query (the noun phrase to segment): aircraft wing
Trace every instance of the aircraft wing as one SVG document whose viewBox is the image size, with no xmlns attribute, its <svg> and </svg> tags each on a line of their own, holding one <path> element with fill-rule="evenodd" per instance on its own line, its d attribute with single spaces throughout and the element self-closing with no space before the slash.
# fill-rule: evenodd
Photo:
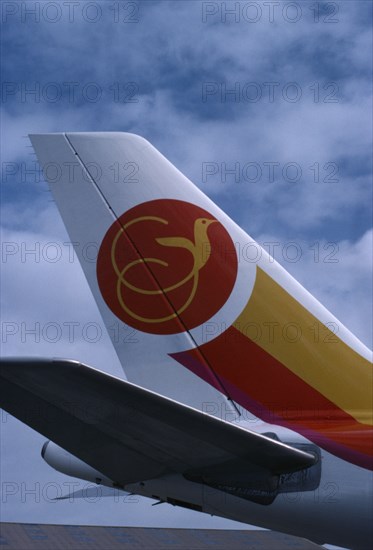
<svg viewBox="0 0 373 550">
<path fill-rule="evenodd" d="M 313 454 L 289 446 L 269 437 L 255 433 L 211 416 L 75 361 L 68 360 L 11 358 L 0 360 L 0 405 L 7 411 L 106 476 L 120 486 L 170 473 L 181 473 L 187 478 L 201 481 L 205 472 L 219 480 L 237 467 L 241 470 L 277 475 L 297 471 L 311 466 L 317 461 Z"/>
</svg>

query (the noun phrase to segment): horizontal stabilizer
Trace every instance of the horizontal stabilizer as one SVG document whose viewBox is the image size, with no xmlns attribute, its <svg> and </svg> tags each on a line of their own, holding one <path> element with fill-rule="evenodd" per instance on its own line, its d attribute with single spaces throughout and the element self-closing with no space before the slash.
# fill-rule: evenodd
<svg viewBox="0 0 373 550">
<path fill-rule="evenodd" d="M 256 471 L 266 471 L 274 475 L 297 471 L 312 466 L 317 460 L 313 454 L 289 446 L 281 442 L 226 422 L 74 361 L 50 359 L 2 359 L 0 366 L 0 405 L 10 413 L 108 477 L 120 486 L 170 473 L 179 473 L 190 479 L 207 468 L 218 471 L 226 464 L 239 462 L 241 466 Z"/>
</svg>

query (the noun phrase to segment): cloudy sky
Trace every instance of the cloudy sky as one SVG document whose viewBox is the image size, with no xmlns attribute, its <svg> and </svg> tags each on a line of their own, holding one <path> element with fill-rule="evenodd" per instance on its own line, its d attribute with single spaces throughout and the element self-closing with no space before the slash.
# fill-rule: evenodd
<svg viewBox="0 0 373 550">
<path fill-rule="evenodd" d="M 68 238 L 54 202 L 40 174 L 27 134 L 40 132 L 129 131 L 146 137 L 268 251 L 271 246 L 275 258 L 367 345 L 372 346 L 371 288 L 372 204 L 371 170 L 372 166 L 372 5 L 371 1 L 307 2 L 205 2 L 201 1 L 77 2 L 7 2 L 2 2 L 2 55 L 3 71 L 1 120 L 2 156 L 2 355 L 54 355 L 74 358 L 111 373 L 123 375 L 81 271 L 68 243 Z M 65 490 L 67 478 L 51 470 L 39 456 L 44 439 L 3 412 L 1 419 L 1 520 L 8 521 L 121 524 L 130 525 L 224 527 L 236 524 L 163 505 L 153 508 L 147 499 L 57 502 L 51 499 Z M 287 253 L 289 243 L 296 243 L 300 252 L 296 261 Z M 67 328 L 70 322 L 76 323 L 73 335 Z"/>
</svg>

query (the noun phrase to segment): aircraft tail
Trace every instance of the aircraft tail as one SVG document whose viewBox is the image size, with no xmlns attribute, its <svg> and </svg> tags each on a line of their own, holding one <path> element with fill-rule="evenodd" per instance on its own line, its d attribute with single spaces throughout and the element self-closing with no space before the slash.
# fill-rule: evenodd
<svg viewBox="0 0 373 550">
<path fill-rule="evenodd" d="M 225 226 L 235 226 L 228 217 L 146 140 L 139 136 L 125 133 L 32 134 L 30 138 L 106 326 L 128 379 L 152 390 L 198 408 L 223 410 L 229 415 L 235 408 L 213 370 L 203 356 L 199 356 L 207 383 L 174 360 L 170 354 L 196 348 L 208 338 L 215 325 L 234 321 L 241 309 L 241 290 L 254 283 L 254 272 L 249 278 L 237 277 L 237 259 L 233 241 Z M 244 234 L 237 226 L 236 232 Z"/>
<path fill-rule="evenodd" d="M 68 133 L 30 136 L 34 147 L 118 355 L 129 380 L 184 403 L 227 416 L 237 403 L 261 419 L 288 427 L 328 447 L 332 452 L 346 454 L 357 463 L 365 463 L 368 451 L 357 435 L 372 425 L 371 371 L 368 350 L 254 241 L 146 140 L 129 133 Z M 324 435 L 320 411 L 344 425 L 348 424 L 357 437 L 348 445 L 341 434 Z M 89 247 L 97 250 L 97 261 L 86 254 Z"/>
</svg>

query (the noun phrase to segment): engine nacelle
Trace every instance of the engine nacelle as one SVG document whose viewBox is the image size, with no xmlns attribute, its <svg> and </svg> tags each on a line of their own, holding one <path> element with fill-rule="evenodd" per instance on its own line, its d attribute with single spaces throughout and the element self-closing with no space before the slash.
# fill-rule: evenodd
<svg viewBox="0 0 373 550">
<path fill-rule="evenodd" d="M 50 441 L 46 441 L 42 447 L 41 456 L 52 468 L 64 474 L 94 483 L 113 487 L 113 482 L 107 477 L 61 447 Z"/>
</svg>

